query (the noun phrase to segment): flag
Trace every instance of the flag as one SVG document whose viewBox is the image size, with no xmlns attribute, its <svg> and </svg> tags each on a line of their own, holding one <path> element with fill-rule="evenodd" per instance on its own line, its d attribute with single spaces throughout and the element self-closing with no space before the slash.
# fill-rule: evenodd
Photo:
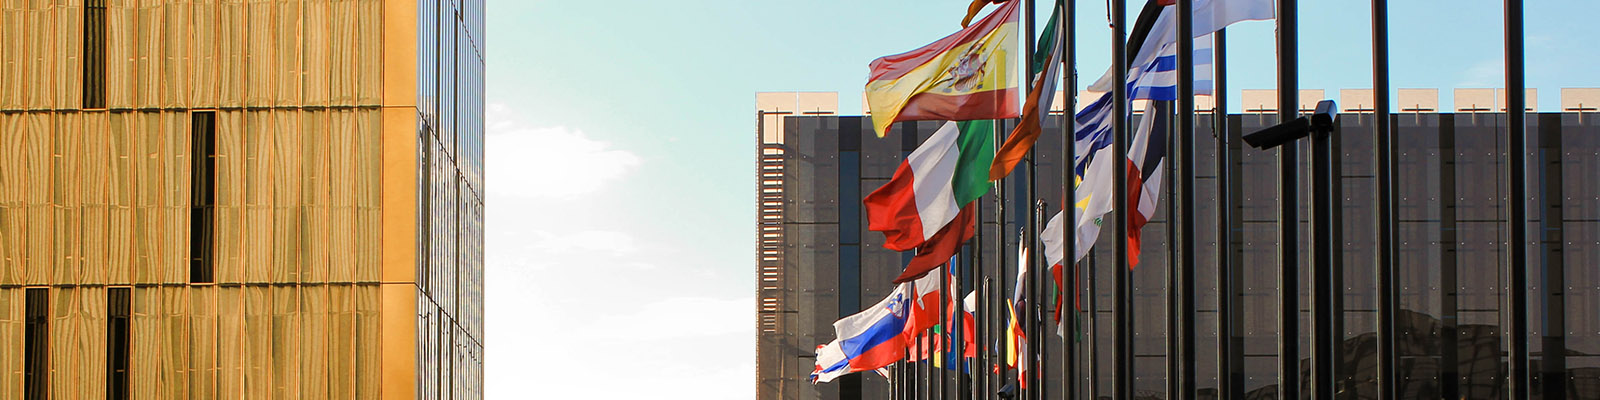
<svg viewBox="0 0 1600 400">
<path fill-rule="evenodd" d="M 1080 148 L 1089 143 L 1088 159 L 1074 159 L 1081 183 L 1077 191 L 1076 209 L 1077 248 L 1073 263 L 1085 257 L 1098 236 L 1104 215 L 1112 211 L 1112 177 L 1114 168 L 1126 168 L 1128 172 L 1128 256 L 1131 267 L 1137 265 L 1141 246 L 1141 229 L 1154 213 L 1162 178 L 1162 166 L 1166 152 L 1166 129 L 1155 129 L 1167 121 L 1156 119 L 1165 115 L 1148 105 L 1129 146 L 1127 160 L 1110 161 L 1109 134 L 1112 108 L 1107 100 L 1110 94 L 1105 94 L 1090 108 L 1105 102 L 1086 126 L 1083 112 L 1078 117 L 1080 128 L 1075 135 Z M 1148 3 L 1130 35 L 1130 67 L 1127 84 L 1131 100 L 1176 101 L 1176 46 L 1175 7 L 1166 7 L 1153 1 Z M 1211 43 L 1209 33 L 1238 21 L 1272 18 L 1272 0 L 1195 0 L 1195 36 L 1200 37 L 1196 44 L 1196 93 L 1210 93 Z M 1112 74 L 1108 71 L 1090 90 L 1105 91 L 1111 87 Z"/>
<path fill-rule="evenodd" d="M 957 365 L 966 365 L 957 361 L 957 357 L 972 358 L 976 356 L 974 345 L 974 332 L 975 328 L 971 312 L 973 303 L 970 298 L 970 292 L 966 300 L 958 298 L 959 279 L 954 268 L 949 268 L 950 275 L 946 289 L 949 304 L 947 321 L 953 326 L 945 331 L 945 340 L 949 343 L 954 344 L 959 340 L 962 344 L 961 355 L 956 354 L 954 349 L 946 354 L 947 364 L 952 370 Z M 959 339 L 955 336 L 959 334 Z"/>
<path fill-rule="evenodd" d="M 901 121 L 1002 119 L 1015 117 L 1020 113 L 1017 99 L 1018 81 L 1012 60 L 1019 55 L 1017 38 L 1020 1 L 1012 1 L 970 26 L 928 45 L 905 53 L 878 58 L 870 64 L 869 80 L 865 88 L 865 94 L 877 136 L 884 137 L 892 123 Z"/>
<path fill-rule="evenodd" d="M 1167 44 L 1176 43 L 1177 32 L 1176 21 L 1176 7 L 1166 7 L 1162 5 L 1153 8 L 1148 3 L 1129 35 L 1129 81 L 1136 79 L 1137 72 L 1132 70 L 1148 64 L 1161 53 Z M 1274 18 L 1274 0 L 1194 0 L 1192 37 L 1196 38 L 1197 56 L 1202 37 L 1234 23 L 1250 20 L 1269 20 Z M 1107 92 L 1112 88 L 1113 76 L 1108 68 L 1107 72 L 1088 88 L 1092 91 Z M 1197 57 L 1196 78 L 1202 76 L 1199 67 L 1200 61 Z M 1201 93 L 1201 85 L 1197 84 L 1196 93 Z"/>
<path fill-rule="evenodd" d="M 1165 128 L 1171 123 L 1170 108 L 1158 108 L 1156 102 L 1149 102 L 1127 153 L 1128 159 L 1127 187 L 1129 192 L 1127 200 L 1132 212 L 1128 213 L 1128 256 L 1130 268 L 1138 264 L 1142 246 L 1142 228 L 1154 216 L 1162 184 L 1164 159 L 1167 149 L 1169 129 Z"/>
<path fill-rule="evenodd" d="M 1157 57 L 1130 73 L 1130 81 L 1138 84 L 1129 88 L 1129 98 L 1135 100 L 1176 100 L 1178 79 L 1177 70 L 1177 43 L 1166 43 L 1161 49 Z M 1208 95 L 1212 93 L 1213 79 L 1212 63 L 1213 49 L 1212 35 L 1208 34 L 1195 39 L 1194 46 L 1195 78 L 1194 87 L 1196 95 Z"/>
<path fill-rule="evenodd" d="M 929 273 L 924 276 L 906 284 L 910 284 L 910 302 L 907 306 L 907 320 L 902 333 L 908 345 L 914 345 L 916 337 L 939 323 L 939 300 L 940 290 L 939 273 Z"/>
<path fill-rule="evenodd" d="M 915 362 L 932 361 L 935 366 L 941 366 L 940 357 L 939 355 L 943 353 L 943 346 L 935 339 L 940 337 L 937 330 L 939 326 L 935 326 L 931 334 L 928 332 L 920 332 L 906 342 L 908 349 L 906 361 L 911 362 Z"/>
<path fill-rule="evenodd" d="M 1054 320 L 1057 324 L 1057 335 L 1065 335 L 1065 326 L 1061 319 L 1065 313 L 1064 298 L 1068 296 L 1068 286 L 1065 281 L 1064 244 L 1063 227 L 1065 223 L 1062 212 L 1058 212 L 1049 221 L 1044 229 L 1040 234 L 1042 243 L 1044 246 L 1046 263 L 1050 265 L 1050 271 L 1056 286 Z M 1082 311 L 1079 289 L 1079 279 L 1075 268 L 1073 273 L 1070 294 L 1073 300 L 1073 310 Z"/>
<path fill-rule="evenodd" d="M 886 249 L 906 252 L 924 245 L 957 217 L 963 207 L 987 193 L 990 187 L 986 176 L 989 163 L 993 156 L 993 120 L 947 122 L 907 157 L 898 167 L 890 181 L 866 196 L 863 200 L 870 230 L 884 232 Z"/>
<path fill-rule="evenodd" d="M 1026 388 L 1027 379 L 1023 379 L 1029 371 L 1027 339 L 1019 320 L 1019 308 L 1026 312 L 1028 305 L 1023 294 L 1026 288 L 1026 278 L 1028 271 L 1027 259 L 1028 255 L 1027 246 L 1019 246 L 1017 274 L 1013 292 L 1012 301 L 1007 304 L 1009 321 L 1007 328 L 1008 337 L 1007 346 L 1007 365 L 1017 367 L 1019 379 L 1023 388 Z"/>
<path fill-rule="evenodd" d="M 1022 388 L 1026 388 L 1027 376 L 1029 369 L 1027 358 L 1028 351 L 1027 346 L 1027 338 L 1017 319 L 1018 314 L 1015 303 L 1008 303 L 1007 306 L 1011 321 L 1008 326 L 1007 357 L 1007 365 L 1015 367 L 1018 372 L 1019 382 Z"/>
<path fill-rule="evenodd" d="M 1056 53 L 1055 27 L 1059 12 L 1059 8 L 1051 17 L 1039 41 L 1039 48 L 1035 57 L 1036 63 L 1030 68 L 1036 77 L 1023 109 L 1024 111 L 1020 122 L 1012 131 L 996 155 L 989 169 L 989 180 L 1000 180 L 1011 172 L 1019 161 L 1032 149 L 1042 131 L 1042 127 L 1054 97 L 1060 70 Z"/>
<path fill-rule="evenodd" d="M 951 223 L 927 242 L 918 248 L 916 254 L 909 263 L 904 271 L 893 281 L 897 283 L 909 281 L 924 276 L 930 271 L 947 262 L 950 257 L 956 254 L 962 244 L 972 238 L 975 233 L 974 221 L 975 203 L 968 203 L 958 214 L 956 220 Z"/>
<path fill-rule="evenodd" d="M 962 302 L 965 310 L 962 317 L 963 323 L 963 327 L 962 331 L 964 346 L 964 356 L 968 358 L 975 358 L 977 353 L 977 344 L 975 336 L 975 323 L 977 306 L 976 301 L 976 291 L 969 291 Z"/>
<path fill-rule="evenodd" d="M 972 19 L 975 18 L 982 8 L 991 3 L 996 3 L 1006 1 L 1004 0 L 974 0 L 969 4 L 966 16 L 962 19 L 961 26 L 964 28 L 968 27 Z"/>
<path fill-rule="evenodd" d="M 906 324 L 906 304 L 912 292 L 909 284 L 901 284 L 884 299 L 872 307 L 834 322 L 836 340 L 818 348 L 816 356 L 816 367 L 810 378 L 813 383 L 828 382 L 839 376 L 854 372 L 875 370 L 889 365 L 903 357 L 905 349 L 903 331 Z"/>
</svg>

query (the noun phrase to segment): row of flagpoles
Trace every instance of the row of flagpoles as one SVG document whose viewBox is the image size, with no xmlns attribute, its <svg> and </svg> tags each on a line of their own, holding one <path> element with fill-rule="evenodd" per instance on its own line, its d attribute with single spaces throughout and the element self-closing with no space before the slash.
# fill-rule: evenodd
<svg viewBox="0 0 1600 400">
<path fill-rule="evenodd" d="M 1225 120 L 1225 26 L 1250 19 L 1277 21 L 1279 121 L 1299 116 L 1296 0 L 1148 0 L 1129 31 L 1124 0 L 1110 0 L 1112 68 L 1089 88 L 1101 95 L 1077 110 L 1075 1 L 1057 0 L 1048 26 L 1036 42 L 1032 0 L 973 0 L 961 30 L 922 48 L 873 60 L 866 95 L 877 136 L 885 137 L 894 121 L 949 120 L 905 159 L 890 182 L 864 198 L 870 229 L 885 233 L 885 248 L 914 253 L 890 295 L 868 309 L 835 322 L 836 340 L 818 347 L 812 382 L 826 382 L 849 373 L 871 371 L 890 379 L 894 399 L 1015 397 L 1041 400 L 1050 392 L 1069 398 L 1097 397 L 1097 375 L 1078 368 L 1099 365 L 1101 356 L 1078 332 L 1099 332 L 1094 311 L 1082 322 L 1079 290 L 1095 287 L 1095 273 L 1080 268 L 1108 215 L 1113 227 L 1112 398 L 1133 398 L 1133 344 L 1130 269 L 1139 263 L 1141 227 L 1153 216 L 1165 174 L 1176 179 L 1168 291 L 1170 300 L 1168 373 L 1170 398 L 1196 397 L 1195 286 L 1194 168 L 1195 94 L 1214 94 L 1218 186 L 1227 189 L 1229 138 Z M 1395 398 L 1395 255 L 1394 144 L 1388 124 L 1378 122 L 1379 250 L 1379 398 Z M 1280 206 L 1280 310 L 1279 395 L 1300 398 L 1299 295 L 1298 206 Z M 1065 76 L 1066 109 L 1078 111 L 1062 123 L 1063 199 L 1072 199 L 1074 214 L 1058 213 L 1043 225 L 1044 207 L 1035 190 L 1034 142 L 1040 137 L 1058 79 Z M 1324 303 L 1336 293 L 1338 276 L 1312 275 L 1319 295 L 1314 303 L 1311 392 L 1314 398 L 1333 398 L 1338 353 L 1327 326 L 1333 319 Z M 1217 296 L 1219 313 L 1217 374 L 1223 399 L 1243 397 L 1242 350 L 1231 338 L 1237 336 L 1232 295 Z M 1021 229 L 1015 275 L 979 256 L 991 245 L 1003 255 L 1006 238 L 983 238 L 984 196 L 993 189 L 999 200 L 989 212 L 1001 228 L 1008 214 Z M 1377 121 L 1388 121 L 1387 1 L 1373 0 L 1374 97 Z M 1506 0 L 1508 110 L 1522 110 L 1521 1 Z M 1279 196 L 1283 205 L 1298 204 L 1298 148 L 1279 147 Z M 1007 211 L 1005 177 L 1021 168 L 1028 208 Z M 1231 267 L 1235 231 L 1219 223 L 1217 264 Z M 1525 248 L 1510 245 L 1511 288 L 1525 286 Z M 1512 340 L 1510 374 L 1527 376 L 1526 340 Z M 1050 369 L 1044 341 L 1053 327 L 1063 352 L 1058 372 Z M 1235 277 L 1232 268 L 1219 268 L 1218 293 L 1233 293 Z M 1219 221 L 1231 221 L 1231 193 L 1219 189 Z M 1521 112 L 1512 112 L 1508 140 L 1524 137 Z M 1507 174 L 1523 177 L 1522 152 L 1511 151 Z M 1526 294 L 1512 289 L 1507 308 L 1526 309 Z M 1314 246 L 1312 259 L 1320 274 L 1330 248 Z M 1526 313 L 1512 313 L 1510 332 L 1526 332 Z M 1510 398 L 1526 398 L 1526 380 L 1513 378 Z M 1522 243 L 1526 226 L 1512 222 L 1509 243 Z M 1147 100 L 1138 124 L 1131 123 L 1133 100 Z M 986 17 L 968 24 L 990 2 L 1003 3 Z M 1047 389 L 1048 373 L 1058 374 L 1066 387 Z M 1004 137 L 997 120 L 1021 118 Z M 1520 221 L 1525 210 L 1513 206 L 1508 221 Z M 1522 198 L 1523 186 L 1512 184 L 1510 199 Z M 953 369 L 958 388 L 944 388 Z M 1028 84 L 1022 84 L 1016 70 L 1027 70 Z M 1099 310 L 1095 296 L 1088 296 L 1089 310 Z M 1045 315 L 1054 310 L 1054 326 L 1047 326 Z M 1175 157 L 1167 157 L 1167 143 L 1175 144 Z M 1013 54 L 1021 54 L 1021 68 L 1011 63 Z M 1168 142 L 1168 123 L 1177 136 Z M 1040 299 L 1056 298 L 1048 308 Z"/>
</svg>

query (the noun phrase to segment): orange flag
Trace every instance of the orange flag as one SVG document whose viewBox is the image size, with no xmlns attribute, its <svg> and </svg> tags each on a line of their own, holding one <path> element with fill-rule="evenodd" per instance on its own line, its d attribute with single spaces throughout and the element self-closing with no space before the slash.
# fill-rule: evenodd
<svg viewBox="0 0 1600 400">
<path fill-rule="evenodd" d="M 1012 131 L 1001 148 L 997 151 L 990 168 L 989 179 L 993 181 L 1001 179 L 1009 174 L 1034 145 L 1042 130 L 1041 121 L 1048 112 L 1049 102 L 1053 101 L 1055 79 L 1058 69 L 1054 60 L 1053 52 L 1046 60 L 1046 70 L 1035 82 L 1024 105 L 1021 121 Z"/>
<path fill-rule="evenodd" d="M 967 13 L 961 23 L 962 28 L 966 28 L 972 20 L 987 4 L 1003 2 L 1005 0 L 973 0 L 968 7 Z"/>
</svg>

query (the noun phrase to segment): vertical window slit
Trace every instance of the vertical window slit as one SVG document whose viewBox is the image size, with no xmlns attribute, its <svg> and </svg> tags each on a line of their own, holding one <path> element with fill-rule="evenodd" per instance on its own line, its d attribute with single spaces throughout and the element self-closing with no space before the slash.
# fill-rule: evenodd
<svg viewBox="0 0 1600 400">
<path fill-rule="evenodd" d="M 129 398 L 129 386 L 128 373 L 130 350 L 130 333 L 131 288 L 108 288 L 108 316 L 106 350 L 106 388 L 107 400 L 125 400 Z"/>
<path fill-rule="evenodd" d="M 83 22 L 82 77 L 82 100 L 84 109 L 106 109 L 106 88 L 105 84 L 106 62 L 106 37 L 105 0 L 86 0 L 84 4 Z"/>
<path fill-rule="evenodd" d="M 24 400 L 46 400 L 49 390 L 49 345 L 48 341 L 49 325 L 48 288 L 28 288 L 25 292 L 25 325 Z"/>
<path fill-rule="evenodd" d="M 192 112 L 192 130 L 191 153 L 192 161 L 191 188 L 192 195 L 191 234 L 191 262 L 190 283 L 213 283 L 214 264 L 213 249 L 213 212 L 215 187 L 214 170 L 216 153 L 215 138 L 215 112 Z"/>
</svg>

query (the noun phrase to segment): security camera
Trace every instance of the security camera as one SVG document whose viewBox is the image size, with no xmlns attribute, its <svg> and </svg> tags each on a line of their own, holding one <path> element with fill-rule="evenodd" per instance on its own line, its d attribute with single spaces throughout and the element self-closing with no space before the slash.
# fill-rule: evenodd
<svg viewBox="0 0 1600 400">
<path fill-rule="evenodd" d="M 1271 149 L 1308 136 L 1314 132 L 1321 134 L 1328 134 L 1332 132 L 1337 118 L 1335 101 L 1330 100 L 1321 100 L 1311 118 L 1301 117 L 1252 133 L 1243 136 L 1242 139 L 1251 146 L 1260 149 Z"/>
<path fill-rule="evenodd" d="M 1336 106 L 1334 101 L 1330 100 L 1322 100 L 1318 104 L 1314 113 L 1311 117 L 1311 128 L 1313 132 L 1322 134 L 1331 133 L 1333 130 L 1337 120 Z"/>
</svg>

